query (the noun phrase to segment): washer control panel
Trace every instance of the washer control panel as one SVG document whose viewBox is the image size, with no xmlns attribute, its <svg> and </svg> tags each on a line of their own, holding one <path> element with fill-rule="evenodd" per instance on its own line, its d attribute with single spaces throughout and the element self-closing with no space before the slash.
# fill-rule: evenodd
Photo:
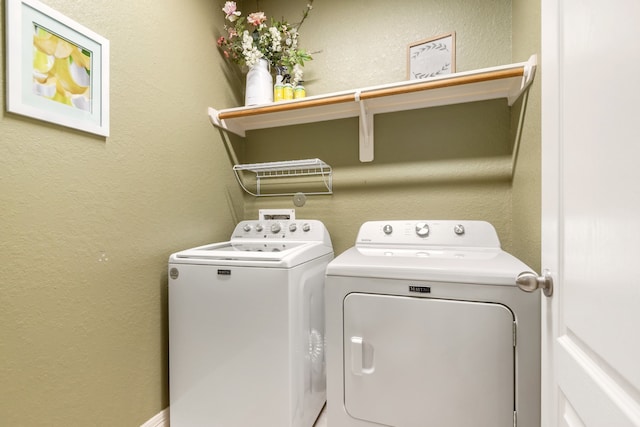
<svg viewBox="0 0 640 427">
<path fill-rule="evenodd" d="M 327 232 L 325 227 L 320 221 L 299 219 L 299 220 L 280 219 L 274 220 L 250 220 L 240 222 L 236 227 L 232 235 L 232 240 L 241 239 L 281 239 L 297 241 L 323 241 Z"/>
<path fill-rule="evenodd" d="M 417 246 L 455 246 L 478 247 L 500 247 L 499 239 L 495 228 L 487 221 L 462 220 L 390 220 L 388 221 L 370 221 L 363 224 L 359 231 L 356 242 L 356 246 L 382 246 L 387 245 L 400 246 L 404 245 Z"/>
</svg>

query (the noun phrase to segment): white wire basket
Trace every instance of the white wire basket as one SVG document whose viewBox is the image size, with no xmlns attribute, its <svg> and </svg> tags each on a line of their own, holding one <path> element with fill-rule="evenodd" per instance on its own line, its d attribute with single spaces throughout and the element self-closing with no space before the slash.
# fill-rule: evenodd
<svg viewBox="0 0 640 427">
<path fill-rule="evenodd" d="M 299 192 L 309 195 L 333 194 L 332 187 L 332 167 L 318 158 L 312 159 L 259 163 L 234 165 L 233 169 L 239 184 L 247 193 L 257 197 L 266 196 L 284 196 L 293 195 Z M 255 181 L 252 186 L 255 190 L 249 189 L 242 176 L 243 172 L 250 173 Z M 290 188 L 295 187 L 297 191 L 280 191 L 283 187 Z M 309 191 L 304 191 L 307 187 L 312 189 Z M 270 193 L 269 188 L 276 189 Z"/>
</svg>

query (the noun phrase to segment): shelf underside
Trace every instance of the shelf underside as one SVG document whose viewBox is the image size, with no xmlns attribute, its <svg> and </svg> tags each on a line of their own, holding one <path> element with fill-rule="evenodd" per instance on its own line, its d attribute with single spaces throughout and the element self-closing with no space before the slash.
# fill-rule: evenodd
<svg viewBox="0 0 640 427">
<path fill-rule="evenodd" d="M 454 74 L 423 80 L 414 80 L 323 95 L 309 97 L 304 99 L 269 104 L 260 106 L 242 107 L 221 110 L 209 109 L 209 115 L 213 125 L 245 137 L 245 131 L 354 117 L 360 117 L 360 161 L 373 161 L 373 116 L 377 114 L 501 98 L 506 98 L 510 106 L 517 100 L 533 81 L 536 65 L 535 54 L 526 62 Z"/>
</svg>

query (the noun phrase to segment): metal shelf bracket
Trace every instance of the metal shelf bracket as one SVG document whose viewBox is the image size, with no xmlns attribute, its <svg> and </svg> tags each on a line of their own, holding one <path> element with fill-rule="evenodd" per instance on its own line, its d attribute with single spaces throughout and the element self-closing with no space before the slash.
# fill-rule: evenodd
<svg viewBox="0 0 640 427">
<path fill-rule="evenodd" d="M 359 117 L 359 158 L 361 162 L 369 162 L 373 161 L 374 155 L 374 125 L 373 114 L 367 110 L 365 100 L 361 99 L 361 91 L 356 91 L 355 96 L 355 101 L 359 103 L 360 112 Z"/>
</svg>

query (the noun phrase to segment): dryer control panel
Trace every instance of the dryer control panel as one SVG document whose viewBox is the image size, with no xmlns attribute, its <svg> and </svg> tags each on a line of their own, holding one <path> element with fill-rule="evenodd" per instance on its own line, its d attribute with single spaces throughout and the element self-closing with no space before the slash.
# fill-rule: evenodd
<svg viewBox="0 0 640 427">
<path fill-rule="evenodd" d="M 383 245 L 405 246 L 446 246 L 500 248 L 500 242 L 495 228 L 489 223 L 485 221 L 465 220 L 390 220 L 386 221 L 370 221 L 363 224 L 359 231 L 356 242 L 356 247 L 363 247 Z"/>
</svg>

